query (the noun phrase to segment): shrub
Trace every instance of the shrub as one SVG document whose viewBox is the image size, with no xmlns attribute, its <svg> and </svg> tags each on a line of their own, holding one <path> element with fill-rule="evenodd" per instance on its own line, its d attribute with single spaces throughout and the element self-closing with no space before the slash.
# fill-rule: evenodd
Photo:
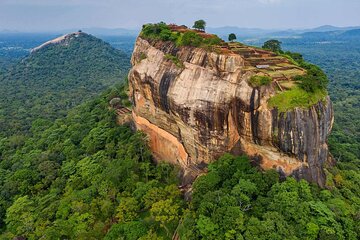
<svg viewBox="0 0 360 240">
<path fill-rule="evenodd" d="M 183 63 L 181 61 L 177 56 L 174 56 L 170 54 L 166 54 L 165 57 L 167 59 L 172 61 L 177 67 L 182 68 L 184 67 Z"/>
<path fill-rule="evenodd" d="M 304 108 L 308 108 L 312 106 L 322 100 L 324 100 L 325 96 L 327 95 L 326 91 L 322 91 L 318 89 L 314 92 L 310 93 L 299 87 L 295 87 L 295 88 L 277 94 L 269 99 L 269 106 L 278 108 L 279 112 L 285 112 L 296 108 L 297 107 Z"/>
<path fill-rule="evenodd" d="M 143 26 L 142 30 L 141 35 L 147 37 L 158 37 L 161 33 L 161 32 L 165 30 L 169 30 L 170 31 L 169 27 L 164 23 L 162 22 L 155 24 L 149 24 L 143 25 Z"/>
<path fill-rule="evenodd" d="M 147 58 L 147 55 L 143 52 L 141 52 L 140 57 L 140 61 L 141 61 Z"/>
<path fill-rule="evenodd" d="M 293 79 L 298 82 L 300 87 L 306 91 L 309 92 L 314 92 L 318 90 L 324 91 L 327 87 L 328 83 L 328 79 L 325 73 L 318 66 L 305 62 L 302 55 L 298 53 L 288 51 L 283 54 L 283 56 L 284 56 L 294 63 L 307 70 L 307 73 L 304 75 L 297 76 Z"/>
<path fill-rule="evenodd" d="M 189 46 L 198 47 L 202 44 L 203 38 L 195 32 L 189 31 L 187 31 L 179 38 L 177 46 Z"/>
<path fill-rule="evenodd" d="M 283 54 L 286 55 L 286 56 L 291 58 L 290 59 L 296 62 L 296 63 L 301 64 L 304 60 L 302 54 L 294 52 L 293 52 L 288 51 Z"/>
<path fill-rule="evenodd" d="M 221 44 L 222 40 L 217 36 L 212 36 L 214 37 L 206 38 L 203 40 L 203 44 L 207 45 L 208 46 L 218 45 Z"/>
<path fill-rule="evenodd" d="M 170 37 L 170 41 L 174 42 L 178 42 L 176 41 L 180 38 L 181 34 L 180 32 L 172 32 L 171 36 Z"/>
<path fill-rule="evenodd" d="M 149 24 L 143 25 L 143 27 L 140 35 L 143 37 L 153 39 L 159 39 L 165 41 L 176 41 L 179 35 L 176 34 L 171 31 L 168 25 L 162 22 L 155 24 Z"/>
<path fill-rule="evenodd" d="M 172 35 L 172 31 L 169 29 L 164 29 L 160 32 L 159 36 L 161 40 L 165 41 L 169 41 L 171 39 Z"/>
<path fill-rule="evenodd" d="M 318 87 L 317 83 L 316 82 L 312 77 L 308 75 L 303 75 L 305 76 L 299 76 L 295 77 L 295 80 L 299 82 L 299 86 L 303 89 L 308 92 L 315 92 Z"/>
<path fill-rule="evenodd" d="M 302 63 L 301 66 L 307 70 L 307 71 L 306 75 L 301 76 L 297 76 L 293 79 L 299 82 L 299 86 L 303 89 L 308 92 L 316 92 L 314 91 L 319 90 L 323 91 L 327 89 L 328 79 L 326 75 L 320 68 L 315 65 L 306 63 Z"/>
<path fill-rule="evenodd" d="M 270 83 L 271 83 L 272 79 L 270 77 L 266 76 L 261 76 L 255 75 L 251 77 L 249 82 L 252 87 L 258 87 L 262 86 L 267 85 Z"/>
<path fill-rule="evenodd" d="M 177 44 L 177 46 L 187 46 L 200 47 L 208 49 L 212 46 L 221 44 L 222 40 L 217 36 L 210 36 L 205 38 L 200 35 L 196 32 L 192 30 L 187 31 L 184 33 L 174 31 L 171 31 L 170 27 L 161 21 L 160 23 L 154 24 L 149 24 L 143 25 L 142 31 L 140 36 L 149 39 L 155 39 L 165 41 L 171 41 Z"/>
</svg>

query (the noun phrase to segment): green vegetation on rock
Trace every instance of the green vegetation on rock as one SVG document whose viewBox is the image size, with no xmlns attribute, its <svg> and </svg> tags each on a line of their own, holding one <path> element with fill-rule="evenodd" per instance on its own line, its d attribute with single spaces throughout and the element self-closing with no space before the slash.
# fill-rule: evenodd
<svg viewBox="0 0 360 240">
<path fill-rule="evenodd" d="M 266 76 L 254 75 L 253 77 L 252 75 L 249 81 L 250 85 L 253 87 L 258 87 L 270 84 L 272 81 L 271 77 Z"/>
<path fill-rule="evenodd" d="M 331 135 L 328 140 L 331 153 L 338 162 L 341 168 L 352 169 L 356 169 L 360 164 L 360 116 L 360 87 L 360 47 L 358 39 L 344 38 L 334 41 L 328 36 L 320 35 L 316 38 L 304 36 L 302 39 L 284 39 L 283 41 L 287 48 L 297 52 L 301 52 L 305 59 L 321 67 L 329 78 L 329 84 L 328 91 L 334 107 L 334 114 L 335 120 Z M 327 44 L 319 44 L 325 40 Z M 345 168 L 343 163 L 346 163 Z"/>
<path fill-rule="evenodd" d="M 143 25 L 142 30 L 140 34 L 140 36 L 147 38 L 153 39 L 157 39 L 165 41 L 172 41 L 176 42 L 180 35 L 180 34 L 171 31 L 169 27 L 166 23 L 160 22 L 161 23 L 153 24 L 147 24 Z"/>
<path fill-rule="evenodd" d="M 325 73 L 317 66 L 313 64 L 306 62 L 303 58 L 301 54 L 287 51 L 288 52 L 281 54 L 286 57 L 290 60 L 290 61 L 306 70 L 306 73 L 303 75 L 295 76 L 292 80 L 296 82 L 295 86 L 290 89 L 283 92 L 279 92 L 274 96 L 269 99 L 269 106 L 278 108 L 279 112 L 284 112 L 295 109 L 297 107 L 304 108 L 308 108 L 312 106 L 320 101 L 323 101 L 328 94 L 327 91 L 328 79 Z M 275 42 L 273 43 L 268 43 L 268 45 L 276 44 Z M 280 42 L 277 43 L 280 44 L 282 43 Z M 279 46 L 281 51 L 280 45 Z"/>
<path fill-rule="evenodd" d="M 180 68 L 184 68 L 184 64 L 181 61 L 177 56 L 174 56 L 170 54 L 166 54 L 165 57 L 167 59 L 172 61 L 176 66 Z"/>
<path fill-rule="evenodd" d="M 296 108 L 309 108 L 316 104 L 320 101 L 324 101 L 327 95 L 327 91 L 317 90 L 313 92 L 308 92 L 303 89 L 299 87 L 294 87 L 292 89 L 277 93 L 276 95 L 270 98 L 268 103 L 270 107 L 276 107 L 280 112 L 284 112 L 292 110 Z"/>
<path fill-rule="evenodd" d="M 201 36 L 199 33 L 193 30 L 185 28 L 187 30 L 184 32 L 171 31 L 170 27 L 166 23 L 161 22 L 156 24 L 147 24 L 143 26 L 140 36 L 146 38 L 151 39 L 155 39 L 165 41 L 171 41 L 175 43 L 178 47 L 182 46 L 186 46 L 199 47 L 211 50 L 211 47 L 221 44 L 222 40 L 218 36 L 214 35 L 209 35 L 206 37 Z"/>
</svg>

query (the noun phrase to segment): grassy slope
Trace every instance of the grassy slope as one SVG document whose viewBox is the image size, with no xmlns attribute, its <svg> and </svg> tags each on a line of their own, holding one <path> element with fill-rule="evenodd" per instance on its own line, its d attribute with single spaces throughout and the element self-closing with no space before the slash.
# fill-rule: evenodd
<svg viewBox="0 0 360 240">
<path fill-rule="evenodd" d="M 285 112 L 291 110 L 292 110 L 298 107 L 303 108 L 308 108 L 312 106 L 320 101 L 324 100 L 327 95 L 326 91 L 317 90 L 316 92 L 312 93 L 307 92 L 304 90 L 298 87 L 294 87 L 293 89 L 282 92 L 269 99 L 269 106 L 272 107 L 277 107 L 280 112 Z"/>
</svg>

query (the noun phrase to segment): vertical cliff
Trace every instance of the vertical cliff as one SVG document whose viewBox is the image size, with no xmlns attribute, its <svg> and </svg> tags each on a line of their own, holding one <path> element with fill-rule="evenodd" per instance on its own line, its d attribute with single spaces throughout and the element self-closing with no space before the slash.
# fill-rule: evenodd
<svg viewBox="0 0 360 240">
<path fill-rule="evenodd" d="M 234 43 L 225 44 L 214 50 L 185 46 L 179 47 L 173 42 L 138 37 L 131 61 L 133 67 L 129 74 L 130 93 L 134 106 L 132 114 L 137 127 L 149 135 L 149 142 L 155 158 L 180 165 L 187 172 L 193 172 L 227 152 L 238 154 L 245 153 L 264 169 L 274 168 L 286 176 L 291 175 L 311 181 L 323 186 L 325 180 L 324 167 L 330 157 L 326 140 L 333 124 L 333 109 L 329 97 L 325 97 L 309 107 L 305 108 L 298 107 L 281 113 L 278 108 L 269 106 L 269 99 L 293 84 L 292 77 L 305 74 L 305 70 L 292 64 L 289 60 L 270 52 Z M 269 78 L 273 81 L 267 84 L 254 86 L 251 79 L 255 75 Z"/>
</svg>

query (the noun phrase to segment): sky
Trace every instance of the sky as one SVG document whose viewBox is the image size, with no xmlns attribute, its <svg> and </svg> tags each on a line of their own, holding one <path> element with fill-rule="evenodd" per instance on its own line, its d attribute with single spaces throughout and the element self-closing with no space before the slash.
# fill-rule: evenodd
<svg viewBox="0 0 360 240">
<path fill-rule="evenodd" d="M 164 21 L 168 23 L 184 24 L 190 26 L 195 20 L 202 19 L 206 20 L 208 26 L 214 27 L 227 26 L 272 29 L 299 29 L 310 28 L 324 25 L 347 26 L 360 26 L 360 0 L 0 0 L 0 29 L 23 31 L 52 31 L 77 28 L 99 27 L 104 28 L 123 28 L 136 29 L 141 27 L 144 23 Z"/>
</svg>

